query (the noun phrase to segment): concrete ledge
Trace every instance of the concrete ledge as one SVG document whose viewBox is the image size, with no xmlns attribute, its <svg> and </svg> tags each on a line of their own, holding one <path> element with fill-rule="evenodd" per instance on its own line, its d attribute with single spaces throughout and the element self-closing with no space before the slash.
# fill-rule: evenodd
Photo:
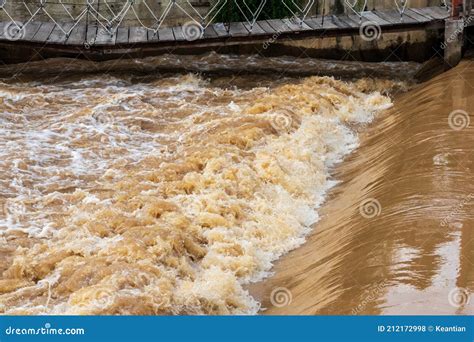
<svg viewBox="0 0 474 342">
<path fill-rule="evenodd" d="M 444 50 L 444 55 L 445 69 L 449 69 L 455 67 L 460 61 L 462 57 L 462 51 L 464 39 L 464 27 L 465 27 L 463 19 L 447 19 L 445 22 L 445 34 L 444 43 L 441 45 Z"/>
</svg>

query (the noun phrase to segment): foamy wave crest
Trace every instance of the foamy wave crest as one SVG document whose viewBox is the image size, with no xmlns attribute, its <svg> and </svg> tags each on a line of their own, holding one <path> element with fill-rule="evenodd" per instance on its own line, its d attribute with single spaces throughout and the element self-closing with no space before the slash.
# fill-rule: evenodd
<svg viewBox="0 0 474 342">
<path fill-rule="evenodd" d="M 8 199 L 7 214 L 0 217 L 4 246 L 9 252 L 0 286 L 1 311 L 13 314 L 256 314 L 261 306 L 244 288 L 245 284 L 268 276 L 274 260 L 303 243 L 312 226 L 319 220 L 318 209 L 331 185 L 330 170 L 358 145 L 358 137 L 351 128 L 354 124 L 370 122 L 377 113 L 390 106 L 390 100 L 378 92 L 362 93 L 357 85 L 320 77 L 314 77 L 273 88 L 222 89 L 193 75 L 141 82 L 112 78 L 90 78 L 51 85 L 2 85 L 6 97 L 1 105 L 3 125 L 0 151 L 8 181 L 0 184 L 2 193 L 19 198 Z M 27 125 L 8 113 L 23 108 Z M 40 228 L 48 225 L 48 234 L 29 235 L 36 224 Z M 16 207 L 21 209 L 20 222 L 11 222 Z M 53 276 L 55 280 L 46 287 L 39 281 Z M 112 118 L 103 125 L 100 118 Z M 18 136 L 22 129 L 29 133 Z M 30 96 L 19 97 L 20 92 Z"/>
</svg>

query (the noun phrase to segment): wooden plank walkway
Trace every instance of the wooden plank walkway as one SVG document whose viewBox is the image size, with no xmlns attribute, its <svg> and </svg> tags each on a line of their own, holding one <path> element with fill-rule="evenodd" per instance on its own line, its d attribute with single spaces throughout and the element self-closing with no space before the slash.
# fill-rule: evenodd
<svg viewBox="0 0 474 342">
<path fill-rule="evenodd" d="M 19 40 L 10 40 L 11 43 L 30 43 L 34 44 L 76 46 L 91 48 L 113 48 L 142 46 L 146 44 L 154 46 L 158 45 L 183 44 L 200 44 L 224 42 L 235 40 L 239 42 L 266 39 L 277 36 L 289 37 L 299 35 L 320 37 L 325 35 L 334 36 L 354 33 L 359 31 L 361 24 L 369 22 L 380 27 L 381 31 L 412 29 L 415 26 L 423 27 L 427 26 L 431 27 L 436 24 L 442 25 L 449 14 L 443 7 L 429 7 L 425 8 L 413 8 L 407 9 L 403 19 L 396 10 L 378 10 L 363 12 L 361 19 L 356 15 L 327 15 L 324 19 L 320 16 L 306 18 L 302 23 L 287 19 L 259 20 L 251 27 L 249 23 L 237 22 L 227 25 L 219 23 L 209 25 L 205 30 L 201 38 L 188 39 L 182 27 L 162 27 L 156 33 L 143 27 L 120 27 L 111 33 L 95 22 L 79 23 L 74 27 L 69 23 L 32 22 L 24 28 L 24 33 Z M 0 21 L 0 42 L 8 41 L 3 29 L 7 23 Z"/>
</svg>

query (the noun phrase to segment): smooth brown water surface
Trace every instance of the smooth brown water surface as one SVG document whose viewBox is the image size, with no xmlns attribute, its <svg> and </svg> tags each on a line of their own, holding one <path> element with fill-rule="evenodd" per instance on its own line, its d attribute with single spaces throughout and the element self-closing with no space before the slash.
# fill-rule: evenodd
<svg viewBox="0 0 474 342">
<path fill-rule="evenodd" d="M 333 177 L 342 182 L 331 192 L 327 203 L 320 212 L 322 218 L 305 244 L 279 261 L 275 268 L 275 275 L 263 283 L 252 286 L 251 291 L 263 304 L 265 314 L 474 314 L 474 300 L 469 295 L 474 289 L 474 127 L 472 120 L 474 109 L 474 63 L 467 59 L 457 67 L 395 98 L 393 107 L 382 115 L 361 137 L 361 147 L 338 167 Z"/>
</svg>

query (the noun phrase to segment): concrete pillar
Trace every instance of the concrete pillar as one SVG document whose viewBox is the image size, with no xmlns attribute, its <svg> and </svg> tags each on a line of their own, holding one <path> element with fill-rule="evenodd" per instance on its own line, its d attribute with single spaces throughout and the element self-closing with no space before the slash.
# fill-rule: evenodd
<svg viewBox="0 0 474 342">
<path fill-rule="evenodd" d="M 467 16 L 471 15 L 473 3 L 473 0 L 464 0 L 463 9 L 464 7 L 464 15 Z"/>
<path fill-rule="evenodd" d="M 457 65 L 460 61 L 462 57 L 463 40 L 464 32 L 464 19 L 447 19 L 445 22 L 445 38 L 443 46 L 444 50 L 444 56 L 445 66 L 447 70 Z"/>
</svg>

